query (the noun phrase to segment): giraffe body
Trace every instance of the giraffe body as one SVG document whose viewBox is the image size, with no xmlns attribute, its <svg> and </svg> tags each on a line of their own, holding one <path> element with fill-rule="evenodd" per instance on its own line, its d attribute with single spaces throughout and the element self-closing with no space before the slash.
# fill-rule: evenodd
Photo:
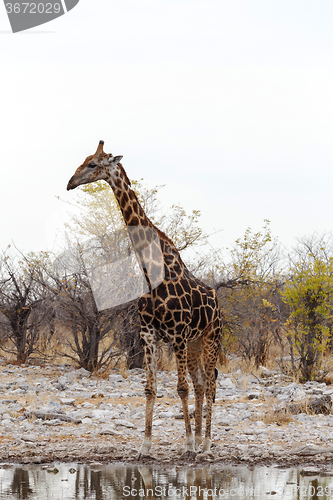
<svg viewBox="0 0 333 500">
<path fill-rule="evenodd" d="M 139 203 L 124 169 L 120 163 L 121 157 L 114 157 L 103 152 L 103 141 L 101 141 L 94 156 L 89 156 L 77 170 L 67 185 L 68 191 L 80 185 L 103 179 L 109 183 L 117 199 L 149 288 L 149 292 L 141 296 L 138 302 L 138 307 L 141 323 L 141 339 L 144 349 L 147 375 L 145 391 L 146 402 L 145 436 L 140 452 L 141 456 L 149 455 L 151 444 L 153 410 L 156 397 L 156 372 L 157 368 L 156 351 L 157 334 L 166 342 L 170 342 L 173 346 L 177 362 L 178 379 L 177 390 L 182 402 L 186 433 L 186 450 L 189 455 L 195 453 L 201 443 L 203 399 L 206 395 L 207 406 L 205 440 L 203 446 L 203 451 L 209 451 L 211 444 L 211 425 L 212 405 L 215 394 L 215 369 L 220 346 L 221 328 L 221 317 L 215 290 L 209 287 L 195 277 L 186 267 L 172 241 L 150 221 Z M 187 379 L 187 369 L 193 382 L 195 397 L 195 437 L 192 433 L 188 407 L 189 389 Z"/>
</svg>

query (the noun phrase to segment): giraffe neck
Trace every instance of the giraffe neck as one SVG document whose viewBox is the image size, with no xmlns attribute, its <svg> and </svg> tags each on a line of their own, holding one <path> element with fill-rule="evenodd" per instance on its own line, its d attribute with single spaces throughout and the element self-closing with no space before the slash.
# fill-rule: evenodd
<svg viewBox="0 0 333 500">
<path fill-rule="evenodd" d="M 166 236 L 163 232 L 156 228 L 146 215 L 137 198 L 134 192 L 123 177 L 114 175 L 108 181 L 118 202 L 128 229 L 129 236 L 132 242 L 135 251 L 141 263 L 149 289 L 155 288 L 155 284 L 159 284 L 164 278 L 175 279 L 176 275 L 181 275 L 185 266 L 172 240 Z"/>
<path fill-rule="evenodd" d="M 112 178 L 109 183 L 114 193 L 119 205 L 128 230 L 128 234 L 131 240 L 150 292 L 164 280 L 164 258 L 159 237 L 159 232 L 148 218 L 140 204 L 134 192 L 124 179 L 118 177 L 114 181 Z"/>
<path fill-rule="evenodd" d="M 125 222 L 127 226 L 145 226 L 154 227 L 152 223 L 146 215 L 138 200 L 136 195 L 130 187 L 123 179 L 119 178 L 114 179 L 112 177 L 108 182 L 110 185 L 118 202 L 120 208 Z"/>
</svg>

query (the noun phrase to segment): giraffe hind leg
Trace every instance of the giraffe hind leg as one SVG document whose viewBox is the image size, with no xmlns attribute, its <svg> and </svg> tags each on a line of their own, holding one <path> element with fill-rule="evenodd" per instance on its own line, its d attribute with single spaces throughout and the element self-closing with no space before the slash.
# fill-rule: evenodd
<svg viewBox="0 0 333 500">
<path fill-rule="evenodd" d="M 188 405 L 188 400 L 189 388 L 187 380 L 187 349 L 180 349 L 175 345 L 174 347 L 177 363 L 178 378 L 177 391 L 182 403 L 184 418 L 186 434 L 186 455 L 191 457 L 195 455 L 195 448 L 193 435 L 192 433 L 190 419 Z"/>
<path fill-rule="evenodd" d="M 188 370 L 193 383 L 195 398 L 195 449 L 197 451 L 202 441 L 202 430 L 203 408 L 203 404 L 205 389 L 205 380 L 206 376 L 202 365 L 201 358 L 202 345 L 201 338 L 197 340 L 188 343 L 187 362 Z"/>
</svg>

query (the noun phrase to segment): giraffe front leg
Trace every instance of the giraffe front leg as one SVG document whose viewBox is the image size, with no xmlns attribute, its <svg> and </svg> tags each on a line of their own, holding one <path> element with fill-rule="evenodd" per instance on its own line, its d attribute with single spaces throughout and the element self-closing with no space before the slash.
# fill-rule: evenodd
<svg viewBox="0 0 333 500">
<path fill-rule="evenodd" d="M 188 400 L 189 388 L 188 383 L 186 378 L 187 370 L 187 359 L 186 348 L 182 350 L 178 349 L 175 345 L 175 352 L 177 363 L 178 380 L 177 389 L 178 394 L 181 399 L 183 410 L 185 426 L 186 434 L 186 455 L 191 457 L 195 455 L 195 445 L 191 427 L 188 405 Z"/>
<path fill-rule="evenodd" d="M 153 487 L 153 482 L 152 469 L 149 467 L 138 467 L 138 470 L 143 480 L 144 486 L 144 487 L 146 494 L 145 496 L 146 500 L 154 500 Z"/>
<path fill-rule="evenodd" d="M 145 432 L 144 440 L 140 449 L 138 458 L 141 458 L 149 456 L 152 442 L 151 438 L 152 434 L 152 428 L 153 412 L 156 395 L 156 343 L 154 334 L 143 332 L 141 332 L 141 337 L 143 344 L 145 354 L 146 372 L 146 385 L 145 389 L 146 401 Z"/>
<path fill-rule="evenodd" d="M 217 323 L 217 327 L 212 327 L 211 331 L 203 339 L 203 351 L 204 365 L 206 376 L 206 387 L 205 391 L 207 407 L 206 420 L 206 426 L 205 437 L 203 445 L 203 451 L 210 451 L 211 445 L 212 406 L 215 398 L 216 388 L 216 383 L 215 370 L 218 354 L 220 342 L 220 334 L 219 323 Z"/>
<path fill-rule="evenodd" d="M 205 392 L 206 398 L 206 421 L 205 438 L 203 444 L 202 451 L 210 451 L 212 442 L 211 438 L 212 416 L 212 407 L 213 401 L 215 394 L 215 389 L 216 385 L 215 380 L 215 370 L 207 369 L 206 367 L 206 388 Z"/>
</svg>

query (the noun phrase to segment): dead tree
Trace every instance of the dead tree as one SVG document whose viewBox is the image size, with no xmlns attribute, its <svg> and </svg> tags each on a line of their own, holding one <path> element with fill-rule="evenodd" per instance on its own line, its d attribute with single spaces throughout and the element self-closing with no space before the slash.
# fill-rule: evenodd
<svg viewBox="0 0 333 500">
<path fill-rule="evenodd" d="M 40 336 L 40 327 L 46 314 L 46 299 L 45 290 L 39 286 L 38 280 L 36 279 L 42 265 L 43 255 L 38 256 L 34 255 L 26 256 L 22 254 L 16 256 L 9 249 L 1 255 L 0 270 L 0 322 L 2 334 L 2 341 L 1 350 L 16 355 L 17 363 L 25 363 L 32 353 L 37 349 Z"/>
</svg>

